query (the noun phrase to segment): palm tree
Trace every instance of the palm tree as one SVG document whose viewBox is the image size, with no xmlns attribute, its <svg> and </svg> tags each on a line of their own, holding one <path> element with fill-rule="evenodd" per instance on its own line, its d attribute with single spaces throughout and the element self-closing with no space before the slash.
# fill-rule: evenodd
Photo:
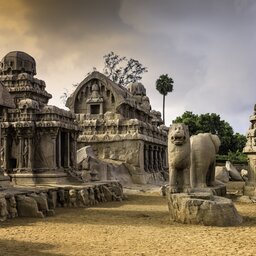
<svg viewBox="0 0 256 256">
<path fill-rule="evenodd" d="M 159 93 L 163 95 L 163 122 L 165 125 L 165 97 L 168 93 L 173 91 L 173 84 L 174 82 L 172 78 L 167 75 L 169 74 L 164 74 L 166 75 L 160 75 L 160 76 L 156 81 L 156 88 L 159 92 Z"/>
</svg>

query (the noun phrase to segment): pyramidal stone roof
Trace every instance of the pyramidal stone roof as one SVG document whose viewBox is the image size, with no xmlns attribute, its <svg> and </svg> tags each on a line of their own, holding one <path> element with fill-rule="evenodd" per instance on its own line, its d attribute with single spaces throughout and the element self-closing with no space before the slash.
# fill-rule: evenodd
<svg viewBox="0 0 256 256">
<path fill-rule="evenodd" d="M 8 91 L 3 85 L 0 81 L 0 106 L 5 107 L 11 108 L 15 108 L 14 100 L 13 98 Z"/>
</svg>

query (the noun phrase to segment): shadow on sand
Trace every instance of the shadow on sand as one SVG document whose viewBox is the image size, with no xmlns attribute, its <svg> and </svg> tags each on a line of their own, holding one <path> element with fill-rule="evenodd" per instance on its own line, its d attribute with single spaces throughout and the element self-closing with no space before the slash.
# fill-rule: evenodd
<svg viewBox="0 0 256 256">
<path fill-rule="evenodd" d="M 63 256 L 67 256 L 63 254 L 54 253 L 50 253 L 46 250 L 51 250 L 55 247 L 53 245 L 42 243 L 27 242 L 14 240 L 5 240 L 1 239 L 0 242 L 0 255 L 13 256 Z"/>
</svg>

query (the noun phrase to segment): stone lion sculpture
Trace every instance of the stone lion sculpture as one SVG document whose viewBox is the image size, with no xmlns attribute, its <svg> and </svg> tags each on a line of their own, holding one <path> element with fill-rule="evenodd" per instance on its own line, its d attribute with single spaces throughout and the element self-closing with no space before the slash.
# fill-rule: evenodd
<svg viewBox="0 0 256 256">
<path fill-rule="evenodd" d="M 191 184 L 192 188 L 204 188 L 208 186 L 212 186 L 216 185 L 215 182 L 215 169 L 216 155 L 218 152 L 221 143 L 218 136 L 210 133 L 200 133 L 197 135 L 191 136 L 190 140 L 191 146 L 191 169 L 190 173 L 191 177 Z"/>
<path fill-rule="evenodd" d="M 172 124 L 169 130 L 168 143 L 169 178 L 170 192 L 172 193 L 183 192 L 187 192 L 190 187 L 190 150 L 191 152 L 189 133 L 187 125 L 179 124 Z"/>
</svg>

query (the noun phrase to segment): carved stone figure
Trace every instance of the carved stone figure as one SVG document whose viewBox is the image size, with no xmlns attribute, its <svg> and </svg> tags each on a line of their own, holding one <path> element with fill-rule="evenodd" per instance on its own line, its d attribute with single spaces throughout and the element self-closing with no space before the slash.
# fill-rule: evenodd
<svg viewBox="0 0 256 256">
<path fill-rule="evenodd" d="M 0 221 L 2 221 L 6 220 L 8 215 L 7 206 L 6 199 L 3 197 L 1 197 L 0 200 Z"/>
<path fill-rule="evenodd" d="M 95 198 L 95 193 L 93 188 L 91 186 L 89 189 L 89 193 L 90 205 L 94 205 L 98 203 L 96 199 Z"/>
<path fill-rule="evenodd" d="M 71 207 L 77 207 L 77 193 L 75 189 L 70 189 L 69 191 L 69 195 L 68 206 Z"/>
<path fill-rule="evenodd" d="M 14 218 L 18 216 L 17 207 L 16 201 L 14 196 L 12 195 L 6 199 L 7 203 L 8 217 L 9 218 Z"/>
<path fill-rule="evenodd" d="M 48 193 L 48 197 L 47 197 L 49 209 L 55 209 L 57 205 L 57 192 L 55 191 L 49 190 Z"/>
<path fill-rule="evenodd" d="M 67 202 L 65 197 L 65 193 L 64 189 L 59 189 L 57 192 L 57 205 L 60 207 L 65 207 L 67 206 Z"/>
<path fill-rule="evenodd" d="M 103 185 L 102 188 L 103 191 L 106 199 L 106 201 L 113 201 L 113 194 L 109 188 L 110 187 L 108 187 L 105 185 Z"/>
<path fill-rule="evenodd" d="M 169 170 L 169 176 L 170 192 L 175 193 L 179 192 L 186 191 L 190 188 L 190 144 L 188 127 L 186 125 L 178 123 L 180 124 L 174 124 L 170 127 L 169 131 L 168 140 L 168 148 Z"/>
<path fill-rule="evenodd" d="M 80 190 L 79 190 L 77 194 L 78 204 L 80 207 L 84 206 L 88 206 L 90 202 L 89 199 L 89 194 L 87 189 L 82 189 Z"/>
<path fill-rule="evenodd" d="M 39 211 L 37 202 L 31 197 L 30 197 L 23 195 L 17 195 L 16 198 L 18 214 L 18 216 L 23 217 L 29 217 L 44 218 L 43 212 Z"/>
<path fill-rule="evenodd" d="M 212 186 L 216 185 L 215 182 L 215 167 L 216 155 L 219 149 L 221 143 L 217 135 L 215 135 L 208 133 L 200 133 L 197 135 L 195 135 L 190 138 L 191 144 L 191 184 L 192 188 L 204 188 L 208 186 Z"/>
<path fill-rule="evenodd" d="M 28 195 L 28 196 L 33 198 L 37 203 L 39 211 L 40 211 L 46 216 L 53 216 L 54 214 L 54 210 L 50 210 L 48 205 L 47 196 L 43 193 L 35 194 L 37 193 L 32 193 Z"/>
</svg>

